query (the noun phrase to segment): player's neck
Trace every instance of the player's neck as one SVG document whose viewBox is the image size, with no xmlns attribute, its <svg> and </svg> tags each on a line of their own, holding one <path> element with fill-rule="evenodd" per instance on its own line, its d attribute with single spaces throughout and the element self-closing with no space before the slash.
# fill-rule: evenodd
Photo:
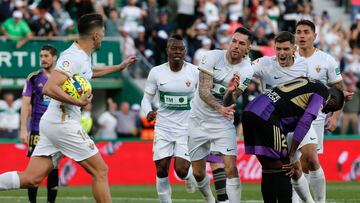
<svg viewBox="0 0 360 203">
<path fill-rule="evenodd" d="M 179 72 L 182 68 L 184 64 L 184 61 L 182 61 L 178 63 L 176 63 L 169 61 L 169 67 L 171 71 L 175 72 Z"/>
<path fill-rule="evenodd" d="M 75 42 L 80 49 L 81 49 L 89 55 L 91 55 L 92 51 L 93 53 L 94 48 L 92 44 L 88 42 L 88 40 L 83 39 L 79 39 L 75 41 Z"/>
<path fill-rule="evenodd" d="M 312 56 L 313 54 L 316 50 L 317 49 L 313 46 L 312 46 L 308 48 L 300 48 L 299 51 L 300 56 L 307 58 L 308 57 Z"/>
<path fill-rule="evenodd" d="M 44 69 L 45 74 L 49 77 L 53 69 L 53 67 L 51 67 L 47 69 Z"/>
</svg>

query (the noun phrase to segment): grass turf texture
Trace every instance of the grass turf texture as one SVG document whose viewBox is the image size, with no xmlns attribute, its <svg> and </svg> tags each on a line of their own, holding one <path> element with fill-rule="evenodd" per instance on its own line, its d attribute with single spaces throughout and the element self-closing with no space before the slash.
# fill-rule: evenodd
<svg viewBox="0 0 360 203">
<path fill-rule="evenodd" d="M 138 185 L 136 186 L 112 186 L 111 190 L 113 201 L 115 203 L 158 203 L 155 186 L 151 185 Z M 360 182 L 348 182 L 344 183 L 327 183 L 327 202 L 360 202 Z M 59 187 L 57 202 L 62 203 L 91 203 L 95 202 L 93 199 L 90 187 Z M 172 195 L 174 203 L 187 202 L 203 202 L 199 192 L 191 194 L 186 193 L 184 185 L 176 185 L 172 187 L 173 195 Z M 6 191 L 0 192 L 0 203 L 27 203 L 27 190 L 20 190 L 18 191 Z M 243 184 L 242 198 L 243 202 L 261 202 L 262 199 L 259 184 Z M 46 202 L 46 188 L 43 187 L 39 189 L 38 196 L 38 202 Z"/>
</svg>

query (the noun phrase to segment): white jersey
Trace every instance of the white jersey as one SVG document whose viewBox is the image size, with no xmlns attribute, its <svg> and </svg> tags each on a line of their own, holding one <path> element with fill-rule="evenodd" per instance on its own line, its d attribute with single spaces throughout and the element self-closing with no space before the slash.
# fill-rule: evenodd
<svg viewBox="0 0 360 203">
<path fill-rule="evenodd" d="M 315 79 L 319 80 L 326 85 L 330 85 L 342 81 L 342 77 L 340 72 L 339 63 L 335 61 L 333 57 L 326 53 L 318 49 L 316 49 L 314 53 L 309 57 L 304 58 L 308 64 L 308 76 Z M 314 122 L 315 123 L 319 122 L 317 121 L 325 120 L 327 114 L 321 113 Z M 299 52 L 296 52 L 296 55 L 299 56 Z"/>
<path fill-rule="evenodd" d="M 277 61 L 275 56 L 270 57 L 266 56 L 260 58 L 253 61 L 252 66 L 254 70 L 254 76 L 262 80 L 263 86 L 263 90 L 268 89 L 282 83 L 286 82 L 295 78 L 303 76 L 307 76 L 308 66 L 304 58 L 297 56 L 294 59 L 294 64 L 290 67 L 281 67 Z"/>
<path fill-rule="evenodd" d="M 157 114 L 155 127 L 178 130 L 187 130 L 190 106 L 190 102 L 194 95 L 198 81 L 198 71 L 197 66 L 195 66 L 190 63 L 184 62 L 182 69 L 178 72 L 171 71 L 168 62 L 152 68 L 148 76 L 145 89 L 145 93 L 149 95 L 155 95 L 158 91 L 159 99 L 159 109 L 157 110 Z"/>
<path fill-rule="evenodd" d="M 82 76 L 89 81 L 92 77 L 92 68 L 91 57 L 85 52 L 74 42 L 71 46 L 62 53 L 57 61 L 56 66 L 54 70 L 59 71 L 65 74 L 71 78 L 75 73 Z M 47 120 L 53 122 L 63 122 L 66 120 L 75 120 L 80 122 L 80 116 L 81 112 L 80 107 L 71 104 L 63 103 L 54 99 L 51 99 L 48 107 L 46 111 L 42 117 L 42 119 Z"/>
<path fill-rule="evenodd" d="M 199 66 L 199 70 L 209 75 L 213 76 L 213 89 L 212 87 L 211 92 L 219 103 L 223 104 L 223 97 L 227 90 L 228 83 L 232 79 L 234 74 L 238 74 L 240 77 L 240 83 L 238 88 L 243 91 L 245 90 L 250 82 L 253 75 L 253 69 L 251 68 L 251 64 L 250 59 L 246 58 L 241 63 L 234 65 L 227 62 L 226 55 L 226 50 L 211 50 L 205 55 L 200 62 Z M 199 92 L 197 89 L 195 97 L 191 104 L 191 117 L 196 117 L 205 122 L 209 124 L 209 128 L 220 129 L 224 129 L 225 126 L 229 128 L 233 128 L 232 122 L 227 120 L 218 112 L 207 104 L 200 98 Z"/>
</svg>

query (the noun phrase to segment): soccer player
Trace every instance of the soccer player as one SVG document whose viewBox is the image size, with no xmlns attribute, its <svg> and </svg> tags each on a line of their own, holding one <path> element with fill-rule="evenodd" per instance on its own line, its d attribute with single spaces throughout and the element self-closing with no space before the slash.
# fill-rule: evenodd
<svg viewBox="0 0 360 203">
<path fill-rule="evenodd" d="M 168 39 L 166 51 L 168 56 L 168 62 L 152 68 L 148 76 L 144 94 L 141 105 L 148 121 L 152 121 L 156 116 L 155 133 L 153 148 L 153 157 L 156 167 L 156 188 L 160 202 L 165 203 L 172 202 L 171 197 L 171 189 L 168 178 L 169 169 L 171 158 L 174 157 L 174 168 L 178 177 L 187 181 L 187 188 L 188 192 L 195 192 L 195 187 L 196 181 L 193 175 L 187 144 L 188 141 L 187 126 L 190 108 L 190 102 L 194 95 L 198 81 L 198 71 L 197 66 L 184 61 L 186 50 L 183 38 L 179 35 L 173 35 Z M 152 102 L 156 93 L 158 93 L 160 104 L 159 109 L 155 110 L 152 109 Z"/>
<path fill-rule="evenodd" d="M 42 69 L 34 72 L 28 75 L 23 91 L 22 95 L 21 116 L 21 138 L 22 142 L 28 144 L 28 149 L 27 156 L 30 158 L 36 146 L 39 141 L 39 123 L 42 116 L 46 110 L 50 102 L 50 98 L 42 93 L 43 88 L 55 66 L 56 61 L 58 56 L 57 49 L 50 45 L 45 45 L 41 48 L 40 55 L 40 64 Z M 54 168 L 48 175 L 47 184 L 47 193 L 48 191 L 47 200 L 48 203 L 54 203 L 57 195 L 58 181 L 59 183 L 58 169 Z M 32 188 L 28 188 L 28 197 L 30 203 L 36 203 L 36 200 L 38 187 L 34 187 Z M 27 129 L 28 119 L 31 108 L 30 130 Z"/>
<path fill-rule="evenodd" d="M 100 68 L 96 68 L 92 69 L 91 57 L 91 53 L 100 48 L 102 40 L 104 36 L 104 22 L 100 14 L 86 14 L 80 18 L 78 23 L 79 39 L 60 55 L 56 65 L 43 89 L 43 93 L 52 98 L 46 111 L 40 121 L 40 139 L 32 155 L 25 171 L 19 172 L 15 171 L 4 173 L 0 175 L 0 190 L 4 190 L 24 188 L 37 187 L 41 182 L 58 164 L 59 158 L 63 155 L 73 159 L 81 165 L 92 177 L 92 191 L 96 202 L 107 203 L 112 201 L 108 184 L 108 168 L 94 143 L 84 131 L 80 124 L 80 108 L 91 102 L 91 95 L 87 92 L 84 96 L 79 99 L 74 98 L 64 92 L 61 87 L 64 81 L 75 74 L 78 74 L 89 80 L 93 77 L 97 77 L 111 73 L 121 71 L 136 60 L 136 56 L 131 56 L 124 60 L 121 64 Z"/>
<path fill-rule="evenodd" d="M 318 153 L 323 153 L 323 148 L 324 126 L 327 122 L 327 130 L 332 131 L 336 129 L 336 121 L 340 115 L 341 111 L 334 112 L 325 122 L 326 117 L 326 113 L 320 113 L 316 120 L 312 124 L 313 131 L 308 133 L 311 140 L 306 139 L 299 146 L 301 154 L 301 167 L 297 167 L 296 176 L 302 177 L 302 171 L 304 172 L 312 187 L 314 194 L 314 201 L 324 203 L 326 199 L 326 186 L 324 172 L 320 165 L 318 157 Z M 312 78 L 320 80 L 324 84 L 330 87 L 334 87 L 342 90 L 343 86 L 342 77 L 340 73 L 339 63 L 330 55 L 314 47 L 314 41 L 317 36 L 314 23 L 308 20 L 300 20 L 296 25 L 296 34 L 295 32 L 296 43 L 299 48 L 297 54 L 305 58 L 305 59 L 308 64 L 308 75 Z M 309 191 L 309 186 L 304 180 L 293 186 L 296 191 L 302 190 Z M 298 202 L 297 194 L 293 194 L 293 202 Z M 351 99 L 351 93 L 346 93 L 346 100 Z M 304 200 L 309 197 L 299 197 Z M 310 196 L 310 191 L 306 193 Z M 313 140 L 317 142 L 311 142 Z"/>
<path fill-rule="evenodd" d="M 294 173 L 296 159 L 295 153 L 310 128 L 311 124 L 316 118 L 320 111 L 327 112 L 333 112 L 342 108 L 344 101 L 344 95 L 342 91 L 335 88 L 328 89 L 324 84 L 317 80 L 310 79 L 306 77 L 301 77 L 281 84 L 272 89 L 266 91 L 255 99 L 245 108 L 242 121 L 244 133 L 245 152 L 248 154 L 255 154 L 262 166 L 262 180 L 261 189 L 263 197 L 265 203 L 282 202 L 287 203 L 292 201 L 292 188 L 290 178 Z M 287 136 L 289 132 L 294 132 L 289 150 L 287 144 Z"/>
<path fill-rule="evenodd" d="M 237 148 L 236 137 L 236 131 L 232 121 L 234 116 L 235 101 L 238 97 L 247 87 L 252 78 L 253 72 L 249 58 L 247 57 L 252 39 L 252 35 L 250 31 L 242 27 L 237 29 L 233 34 L 227 50 L 217 50 L 209 51 L 202 59 L 199 65 L 199 86 L 193 99 L 191 105 L 189 124 L 189 140 L 188 145 L 193 168 L 193 172 L 198 184 L 198 187 L 206 202 L 210 203 L 214 203 L 215 199 L 211 191 L 209 178 L 206 174 L 205 168 L 206 164 L 206 158 L 210 153 L 210 151 L 221 153 L 224 162 L 226 174 L 226 192 L 231 203 L 240 202 L 241 196 L 241 186 L 236 163 Z"/>
</svg>

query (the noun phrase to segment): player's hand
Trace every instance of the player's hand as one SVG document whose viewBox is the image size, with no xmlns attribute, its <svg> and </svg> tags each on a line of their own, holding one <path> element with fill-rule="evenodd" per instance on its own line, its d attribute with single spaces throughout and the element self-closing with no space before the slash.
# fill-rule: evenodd
<svg viewBox="0 0 360 203">
<path fill-rule="evenodd" d="M 137 61 L 137 57 L 134 55 L 135 56 L 130 56 L 125 59 L 120 65 L 119 68 L 120 66 L 120 71 L 124 70 L 126 68 L 130 65 L 136 62 Z"/>
<path fill-rule="evenodd" d="M 228 92 L 234 92 L 239 85 L 240 83 L 240 76 L 238 74 L 234 74 L 232 79 L 229 81 L 228 86 Z"/>
<path fill-rule="evenodd" d="M 297 164 L 301 164 L 300 163 L 299 161 L 295 161 L 293 156 L 290 156 L 290 162 L 288 164 L 284 164 L 282 167 L 282 169 L 286 171 L 286 175 L 290 177 L 292 177 L 294 175 L 296 167 Z"/>
<path fill-rule="evenodd" d="M 354 93 L 354 92 L 343 91 L 345 99 L 345 101 L 351 101 L 353 97 Z"/>
<path fill-rule="evenodd" d="M 331 132 L 335 130 L 337 126 L 336 123 L 337 123 L 336 119 L 332 116 L 331 116 L 327 118 L 325 123 L 327 124 L 324 126 L 327 126 L 326 129 L 327 130 Z"/>
<path fill-rule="evenodd" d="M 234 118 L 234 114 L 236 105 L 234 104 L 231 105 L 227 107 L 222 107 L 220 108 L 220 112 L 227 120 L 232 121 Z"/>
<path fill-rule="evenodd" d="M 85 92 L 85 94 L 78 100 L 78 104 L 77 105 L 81 107 L 83 107 L 89 104 L 89 102 L 90 104 L 93 97 L 93 94 L 89 93 L 90 92 Z"/>
<path fill-rule="evenodd" d="M 21 142 L 22 143 L 27 144 L 28 142 L 28 134 L 27 130 L 21 130 L 20 136 Z"/>
<path fill-rule="evenodd" d="M 157 112 L 155 111 L 151 111 L 147 114 L 147 118 L 146 116 L 148 122 L 150 122 L 156 118 Z"/>
</svg>

